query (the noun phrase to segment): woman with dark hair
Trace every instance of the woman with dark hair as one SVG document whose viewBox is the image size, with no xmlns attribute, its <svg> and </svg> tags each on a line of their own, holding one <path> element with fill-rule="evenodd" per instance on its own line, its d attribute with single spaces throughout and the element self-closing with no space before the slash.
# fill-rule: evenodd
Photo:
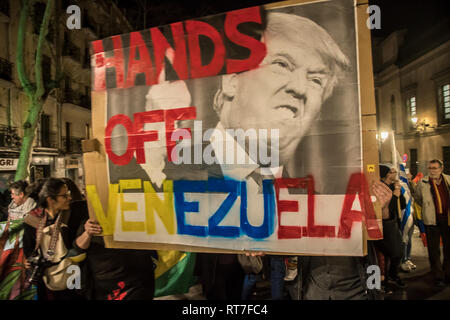
<svg viewBox="0 0 450 320">
<path fill-rule="evenodd" d="M 55 262 L 51 250 L 47 250 L 52 246 L 51 242 L 55 239 L 53 236 L 54 230 L 61 231 L 56 238 L 57 242 L 60 234 L 64 245 L 67 250 L 71 250 L 73 240 L 67 226 L 68 214 L 62 214 L 70 209 L 71 195 L 68 187 L 62 179 L 50 178 L 42 185 L 38 198 L 38 207 L 30 212 L 30 216 L 37 218 L 38 223 L 33 225 L 27 224 L 25 226 L 23 241 L 24 254 L 28 261 L 33 260 L 37 253 L 45 260 Z M 71 290 L 67 289 L 55 291 L 48 289 L 49 284 L 45 283 L 43 279 L 38 279 L 38 299 L 49 300 L 60 300 L 75 299 L 79 298 L 75 290 Z M 28 263 L 27 267 L 32 271 L 38 270 L 34 266 Z M 44 241 L 45 236 L 50 237 L 50 245 Z M 50 267 L 46 263 L 44 270 Z M 47 249 L 46 245 L 50 246 Z M 47 282 L 51 280 L 47 279 Z"/>
<path fill-rule="evenodd" d="M 85 200 L 80 190 L 73 180 L 69 179 L 71 178 L 64 177 L 66 178 L 61 178 L 65 183 L 69 189 L 71 193 L 72 199 L 72 201 L 78 201 Z"/>
<path fill-rule="evenodd" d="M 76 238 L 78 229 L 83 222 L 89 218 L 87 203 L 82 194 L 80 190 L 73 180 L 67 178 L 61 178 L 67 186 L 71 194 L 70 212 L 67 224 L 69 229 L 70 237 L 72 240 Z"/>
</svg>

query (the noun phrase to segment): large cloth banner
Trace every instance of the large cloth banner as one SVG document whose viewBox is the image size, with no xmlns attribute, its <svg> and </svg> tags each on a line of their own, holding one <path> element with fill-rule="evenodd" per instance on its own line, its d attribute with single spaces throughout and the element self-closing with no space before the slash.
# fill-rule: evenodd
<svg viewBox="0 0 450 320">
<path fill-rule="evenodd" d="M 105 236 L 112 236 L 115 242 L 143 243 L 187 246 L 199 251 L 204 249 L 254 250 L 278 253 L 361 256 L 364 251 L 364 233 L 379 235 L 373 203 L 363 171 L 356 7 L 354 0 L 337 0 L 311 3 L 248 8 L 111 37 L 92 42 L 92 71 L 93 95 L 104 93 L 105 107 L 93 106 L 94 121 L 102 134 L 95 136 L 107 162 L 107 201 L 100 201 L 99 186 L 104 182 L 87 183 L 86 189 L 91 208 L 103 228 Z"/>
</svg>

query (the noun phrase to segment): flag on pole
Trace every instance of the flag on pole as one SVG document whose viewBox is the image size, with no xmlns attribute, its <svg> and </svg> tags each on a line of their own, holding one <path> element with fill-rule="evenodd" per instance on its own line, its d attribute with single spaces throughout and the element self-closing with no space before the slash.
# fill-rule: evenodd
<svg viewBox="0 0 450 320">
<path fill-rule="evenodd" d="M 401 192 L 405 198 L 406 204 L 406 208 L 401 211 L 401 217 L 399 217 L 401 221 L 402 240 L 406 244 L 408 243 L 409 239 L 408 235 L 410 231 L 414 226 L 413 213 L 414 212 L 413 199 L 407 177 L 405 168 L 405 164 L 402 159 L 396 147 L 395 142 L 395 135 L 393 131 L 391 133 L 391 150 L 393 165 L 397 170 L 399 175 L 399 182 L 401 186 Z"/>
<path fill-rule="evenodd" d="M 413 201 L 405 169 L 404 164 L 399 164 L 399 177 L 401 188 L 402 193 L 405 198 L 406 204 L 406 208 L 402 210 L 401 225 L 402 237 L 404 243 L 408 243 L 408 234 L 414 226 L 413 213 L 414 212 Z"/>
</svg>

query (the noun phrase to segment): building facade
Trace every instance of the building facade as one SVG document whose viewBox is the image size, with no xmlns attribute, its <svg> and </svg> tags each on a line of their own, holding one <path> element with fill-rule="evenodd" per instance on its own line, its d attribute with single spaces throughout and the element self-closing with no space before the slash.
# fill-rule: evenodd
<svg viewBox="0 0 450 320">
<path fill-rule="evenodd" d="M 386 140 L 386 133 L 380 141 L 380 162 L 392 162 L 392 138 L 394 138 L 396 147 L 401 155 L 407 154 L 407 166 L 413 175 L 419 172 L 426 174 L 428 161 L 436 158 L 443 160 L 448 174 L 450 167 L 450 33 L 450 24 L 448 18 L 427 29 L 418 34 L 413 34 L 405 30 L 396 31 L 384 39 L 374 39 L 373 49 L 375 89 L 378 129 L 380 138 L 382 132 L 390 133 Z"/>
<path fill-rule="evenodd" d="M 131 32 L 131 26 L 112 0 L 90 1 L 73 1 L 56 1 L 44 47 L 42 61 L 44 83 L 49 93 L 45 99 L 36 134 L 30 166 L 30 181 L 45 177 L 68 177 L 74 180 L 80 188 L 84 187 L 84 177 L 81 145 L 81 141 L 92 136 L 90 94 L 91 82 L 89 46 L 91 41 L 118 34 Z M 17 165 L 23 133 L 22 127 L 27 115 L 28 99 L 21 87 L 16 70 L 16 58 L 18 27 L 21 8 L 21 2 L 12 0 L 0 0 L 0 85 L 0 192 L 3 192 L 14 176 Z M 45 11 L 46 1 L 35 1 L 30 8 L 25 37 L 24 62 L 30 81 L 34 82 L 34 64 L 40 24 Z M 66 22 L 74 11 L 66 12 L 69 5 L 76 5 L 80 10 L 80 28 L 68 29 Z"/>
</svg>

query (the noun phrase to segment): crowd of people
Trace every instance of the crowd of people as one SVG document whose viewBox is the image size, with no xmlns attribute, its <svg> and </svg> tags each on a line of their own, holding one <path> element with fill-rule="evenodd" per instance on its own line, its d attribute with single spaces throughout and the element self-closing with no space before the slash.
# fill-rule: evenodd
<svg viewBox="0 0 450 320">
<path fill-rule="evenodd" d="M 429 175 L 420 179 L 420 175 L 415 179 L 408 173 L 407 182 L 412 197 L 410 207 L 414 208 L 413 224 L 410 228 L 405 227 L 404 215 L 404 211 L 407 205 L 405 198 L 406 191 L 400 185 L 397 169 L 390 164 L 380 164 L 380 177 L 382 182 L 392 190 L 392 197 L 387 208 L 383 213 L 383 239 L 375 242 L 375 246 L 383 280 L 383 290 L 386 295 L 392 294 L 397 288 L 404 289 L 406 285 L 399 275 L 399 272 L 412 272 L 418 267 L 411 261 L 412 239 L 414 229 L 418 222 L 418 216 L 425 226 L 426 244 L 434 285 L 438 287 L 444 287 L 450 284 L 450 269 L 448 261 L 450 257 L 450 245 L 449 241 L 450 231 L 450 222 L 448 214 L 449 208 L 449 176 L 443 173 L 444 168 L 442 160 L 434 159 L 429 162 L 428 170 Z M 442 239 L 444 258 L 442 264 L 440 250 L 440 239 Z"/>
<path fill-rule="evenodd" d="M 67 178 L 47 178 L 29 184 L 25 181 L 16 181 L 9 186 L 12 200 L 8 207 L 8 223 L 15 220 L 23 219 L 24 225 L 23 240 L 23 257 L 22 262 L 25 278 L 21 285 L 23 291 L 34 287 L 36 292 L 35 297 L 40 300 L 79 300 L 88 299 L 103 300 L 126 299 L 153 299 L 154 283 L 155 251 L 150 251 L 119 249 L 107 249 L 101 236 L 102 230 L 98 222 L 89 216 L 86 200 L 74 182 Z M 81 271 L 80 285 L 70 289 L 66 284 L 70 273 L 66 270 L 73 263 L 77 263 Z"/>
<path fill-rule="evenodd" d="M 156 251 L 146 250 L 110 249 L 105 247 L 100 224 L 88 214 L 86 199 L 71 179 L 47 178 L 29 184 L 25 181 L 16 181 L 10 185 L 11 201 L 7 208 L 9 221 L 24 219 L 23 246 L 23 267 L 26 272 L 26 285 L 36 287 L 38 300 L 93 299 L 97 300 L 118 299 L 154 299 L 154 271 L 157 260 Z M 369 241 L 368 257 L 291 257 L 268 255 L 256 253 L 250 255 L 198 253 L 195 273 L 203 287 L 203 294 L 208 300 L 251 299 L 257 282 L 266 279 L 271 283 L 271 299 L 375 299 L 383 297 L 406 286 L 399 275 L 399 271 L 408 272 L 414 270 L 415 266 L 411 259 L 411 238 L 402 236 L 400 220 L 406 204 L 404 195 L 398 181 L 398 174 L 395 167 L 382 164 L 380 168 L 381 184 L 375 185 L 383 190 L 377 193 L 382 206 L 384 236 L 382 240 Z M 450 176 L 443 174 L 443 163 L 439 160 L 432 160 L 429 164 L 429 175 L 416 182 L 409 181 L 414 199 L 421 207 L 426 230 L 429 260 L 435 285 L 441 287 L 449 284 L 450 277 L 449 232 L 450 228 L 448 221 Z M 81 269 L 81 285 L 74 289 L 67 287 L 67 278 L 60 273 L 76 260 Z M 383 286 L 378 290 L 370 290 L 367 286 L 367 272 L 361 268 L 375 264 L 380 266 Z M 331 275 L 347 281 L 334 282 L 334 286 L 323 289 L 319 282 Z M 440 240 L 441 236 L 444 248 L 444 264 L 440 258 Z"/>
<path fill-rule="evenodd" d="M 267 51 L 258 68 L 221 75 L 221 83 L 211 102 L 219 120 L 215 129 L 225 137 L 228 129 L 279 129 L 279 140 L 272 142 L 279 147 L 279 163 L 269 165 L 256 157 L 254 165 L 242 167 L 210 166 L 198 173 L 190 167 L 173 167 L 173 162 L 167 162 L 167 181 L 194 176 L 195 180 L 206 172 L 208 176 L 216 179 L 229 178 L 247 183 L 249 194 L 258 195 L 263 178 L 296 177 L 295 172 L 289 172 L 289 162 L 296 158 L 297 150 L 321 114 L 324 103 L 332 97 L 335 88 L 343 78 L 343 74 L 356 67 L 326 30 L 309 19 L 292 14 L 277 12 L 268 12 L 262 37 Z M 155 264 L 158 259 L 156 251 L 106 248 L 102 235 L 102 227 L 93 217 L 89 217 L 86 201 L 75 184 L 70 179 L 48 178 L 29 184 L 24 181 L 14 182 L 10 187 L 12 201 L 7 209 L 8 221 L 3 233 L 10 223 L 23 219 L 25 225 L 23 235 L 23 254 L 18 254 L 13 260 L 22 259 L 28 285 L 37 289 L 37 299 L 153 299 L 155 290 Z M 396 167 L 383 164 L 380 168 L 380 181 L 373 183 L 371 192 L 382 206 L 384 236 L 382 240 L 368 241 L 368 254 L 363 257 L 337 256 L 305 256 L 291 257 L 258 253 L 248 255 L 209 253 L 197 253 L 194 272 L 202 286 L 204 296 L 209 300 L 251 300 L 257 282 L 266 279 L 271 283 L 271 299 L 341 300 L 346 299 L 364 300 L 376 299 L 405 286 L 398 271 L 411 271 L 415 267 L 411 259 L 411 235 L 403 236 L 400 220 L 406 201 L 398 181 Z M 448 285 L 450 278 L 450 233 L 448 218 L 450 177 L 443 173 L 443 163 L 439 160 L 432 160 L 428 168 L 430 174 L 415 184 L 411 181 L 412 196 L 421 207 L 426 230 L 431 269 L 437 286 Z M 134 178 L 141 175 L 160 185 L 162 176 L 153 181 L 152 173 L 140 168 L 118 165 L 109 173 L 122 172 L 116 179 L 122 179 L 129 174 Z M 68 288 L 65 270 L 76 263 L 81 269 L 80 287 Z M 368 286 L 368 266 L 379 265 L 384 286 L 380 288 Z M 440 261 L 439 240 L 442 236 L 444 247 L 444 266 Z M 358 88 L 349 77 L 344 84 L 357 94 Z M 211 150 L 219 156 L 221 147 L 211 142 Z M 251 156 L 246 143 L 238 146 Z M 360 155 L 361 146 L 353 148 Z M 336 182 L 328 177 L 327 183 Z M 165 161 L 162 156 L 157 162 Z"/>
</svg>

